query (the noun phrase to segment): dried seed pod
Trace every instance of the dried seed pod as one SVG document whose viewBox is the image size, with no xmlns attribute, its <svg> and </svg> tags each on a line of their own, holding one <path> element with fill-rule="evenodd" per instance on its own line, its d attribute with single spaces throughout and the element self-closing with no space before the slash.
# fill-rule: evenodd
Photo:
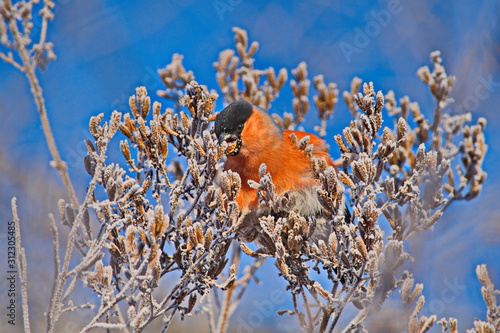
<svg viewBox="0 0 500 333">
<path fill-rule="evenodd" d="M 423 290 L 424 285 L 421 283 L 417 283 L 419 284 L 416 284 L 414 289 L 412 293 L 409 298 L 409 304 L 413 304 L 421 295 Z"/>
<path fill-rule="evenodd" d="M 160 136 L 159 141 L 159 150 L 162 160 L 166 160 L 166 159 L 168 155 L 168 141 L 166 137 L 164 136 Z"/>
<path fill-rule="evenodd" d="M 354 183 L 348 174 L 344 173 L 343 171 L 339 171 L 338 174 L 339 179 L 341 180 L 344 185 L 352 189 L 356 188 Z"/>
<path fill-rule="evenodd" d="M 259 45 L 259 43 L 255 41 L 253 41 L 250 46 L 246 55 L 248 57 L 252 57 L 257 52 Z"/>
<path fill-rule="evenodd" d="M 153 120 L 153 121 L 150 122 L 151 137 L 152 143 L 156 146 L 160 145 L 159 144 L 161 132 L 161 130 L 160 126 L 158 122 Z"/>
<path fill-rule="evenodd" d="M 240 248 L 243 252 L 244 253 L 249 256 L 253 258 L 258 258 L 259 256 L 259 254 L 253 251 L 244 243 L 240 243 Z"/>
<path fill-rule="evenodd" d="M 171 125 L 166 123 L 168 122 L 161 122 L 160 124 L 162 129 L 167 133 L 174 136 L 178 136 L 180 135 L 169 126 Z"/>
<path fill-rule="evenodd" d="M 431 82 L 431 76 L 430 71 L 428 66 L 423 66 L 417 70 L 417 76 L 427 85 L 429 85 Z"/>
<path fill-rule="evenodd" d="M 276 261 L 276 265 L 279 270 L 283 275 L 286 278 L 290 276 L 288 267 L 287 266 L 285 262 L 281 259 Z"/>
<path fill-rule="evenodd" d="M 428 228 L 432 227 L 443 215 L 444 212 L 442 210 L 438 210 L 430 217 L 429 218 L 426 223 L 425 227 Z"/>
<path fill-rule="evenodd" d="M 279 89 L 282 89 L 288 78 L 288 74 L 286 69 L 285 68 L 281 68 L 278 75 L 278 79 L 277 86 L 275 86 Z"/>
<path fill-rule="evenodd" d="M 357 160 L 352 163 L 353 174 L 361 181 L 367 184 L 369 179 L 368 171 L 364 162 L 365 161 Z"/>
<path fill-rule="evenodd" d="M 426 155 L 427 163 L 427 167 L 430 173 L 434 176 L 436 175 L 437 167 L 437 157 L 438 159 L 437 152 L 435 151 L 429 151 Z"/>
<path fill-rule="evenodd" d="M 65 219 L 66 203 L 64 199 L 59 199 L 58 204 L 58 208 L 60 216 L 61 219 Z"/>
<path fill-rule="evenodd" d="M 99 284 L 102 285 L 103 285 L 104 279 L 104 266 L 102 260 L 99 260 L 95 265 L 95 272 L 96 278 Z"/>
<path fill-rule="evenodd" d="M 360 236 L 356 236 L 357 249 L 358 249 L 361 254 L 362 258 L 366 261 L 368 257 L 368 252 L 365 244 L 363 240 Z"/>
<path fill-rule="evenodd" d="M 129 99 L 129 107 L 132 112 L 133 115 L 136 120 L 139 116 L 139 110 L 137 109 L 136 100 L 136 96 L 130 96 Z"/>
<path fill-rule="evenodd" d="M 404 303 L 402 304 L 409 305 L 414 303 L 410 301 L 410 294 L 412 290 L 414 282 L 414 278 L 405 278 L 403 282 L 401 288 L 399 292 L 401 300 Z"/>
<path fill-rule="evenodd" d="M 195 293 L 192 293 L 189 298 L 188 302 L 187 313 L 190 313 L 193 309 L 196 303 L 197 299 L 197 297 Z"/>
<path fill-rule="evenodd" d="M 115 111 L 112 112 L 111 118 L 109 122 L 109 127 L 107 132 L 107 136 L 108 142 L 115 135 L 118 129 L 121 122 L 121 119 L 122 113 L 119 112 L 115 110 Z"/>
<path fill-rule="evenodd" d="M 324 241 L 325 240 L 320 239 L 318 242 L 319 249 L 321 250 L 322 255 L 326 258 L 328 258 L 328 254 L 329 255 L 327 246 Z"/>
<path fill-rule="evenodd" d="M 425 169 L 427 162 L 425 151 L 425 146 L 422 142 L 422 144 L 420 144 L 418 150 L 417 149 L 416 162 L 416 169 L 418 172 L 422 172 Z"/>
<path fill-rule="evenodd" d="M 371 199 L 366 201 L 363 205 L 363 209 L 365 220 L 367 223 L 367 228 L 372 229 L 377 221 L 380 214 L 380 212 L 378 208 L 377 210 L 376 204 L 373 199 Z"/>
<path fill-rule="evenodd" d="M 275 87 L 276 85 L 276 77 L 275 72 L 273 67 L 269 67 L 266 72 L 266 77 L 269 83 L 272 87 Z"/>
<path fill-rule="evenodd" d="M 207 251 L 209 250 L 213 240 L 213 232 L 212 228 L 208 227 L 205 235 L 204 246 Z"/>
<path fill-rule="evenodd" d="M 151 132 L 144 119 L 140 117 L 140 118 L 137 119 L 136 122 L 138 126 L 139 132 L 143 140 L 148 140 L 150 136 L 150 132 Z"/>
<path fill-rule="evenodd" d="M 180 111 L 181 121 L 182 127 L 183 125 L 183 130 L 187 133 L 189 131 L 190 125 L 190 120 L 184 112 Z"/>
<path fill-rule="evenodd" d="M 417 314 L 420 313 L 425 303 L 425 298 L 422 294 L 418 299 L 414 309 L 413 313 L 415 316 L 415 318 Z"/>
<path fill-rule="evenodd" d="M 113 273 L 112 267 L 110 266 L 105 266 L 103 272 L 103 279 L 102 286 L 105 287 L 109 287 L 112 281 Z"/>
<path fill-rule="evenodd" d="M 404 139 L 405 133 L 408 127 L 406 120 L 402 117 L 401 116 L 398 120 L 397 125 L 397 132 L 398 130 L 397 140 L 400 141 Z"/>
<path fill-rule="evenodd" d="M 94 146 L 90 140 L 86 139 L 84 141 L 86 147 L 89 154 L 91 154 L 95 152 L 96 152 L 96 150 Z"/>
<path fill-rule="evenodd" d="M 494 286 L 489 277 L 487 266 L 484 264 L 480 265 L 479 264 L 476 268 L 476 274 L 478 278 L 482 285 L 486 287 L 491 288 Z"/>
<path fill-rule="evenodd" d="M 125 252 L 128 257 L 131 264 L 135 264 L 138 255 L 137 250 L 137 244 L 135 236 L 136 236 L 136 227 L 132 225 L 130 225 L 126 228 L 125 235 L 124 243 L 125 247 Z"/>
<path fill-rule="evenodd" d="M 336 232 L 332 231 L 329 236 L 328 241 L 328 247 L 330 258 L 334 258 L 336 254 L 338 245 L 337 240 Z"/>
<path fill-rule="evenodd" d="M 161 112 L 161 107 L 162 107 L 161 103 L 160 103 L 156 101 L 153 104 L 153 113 L 154 117 L 159 117 Z"/>
<path fill-rule="evenodd" d="M 225 194 L 227 195 L 228 199 L 232 201 L 236 199 L 238 195 L 241 188 L 241 180 L 239 174 L 231 171 L 232 170 L 228 170 L 223 172 L 220 179 L 221 180 L 222 190 L 223 188 Z"/>
<path fill-rule="evenodd" d="M 191 159 L 189 159 L 188 162 L 188 168 L 192 177 L 193 181 L 196 186 L 200 186 L 201 181 L 201 177 L 199 167 L 195 160 Z"/>
<path fill-rule="evenodd" d="M 363 137 L 359 129 L 357 128 L 356 128 L 354 123 L 350 123 L 354 126 L 351 126 L 349 130 L 350 130 L 351 135 L 354 142 L 351 144 L 352 143 L 348 141 L 349 145 L 350 143 L 352 147 L 363 147 L 364 145 L 363 141 Z M 346 139 L 347 141 L 347 136 Z"/>
<path fill-rule="evenodd" d="M 135 122 L 136 124 L 135 120 L 131 120 L 130 116 L 127 112 L 124 116 L 124 118 L 122 124 L 124 124 L 131 133 L 133 133 L 136 131 Z"/>
<path fill-rule="evenodd" d="M 190 226 L 187 228 L 188 236 L 189 234 L 189 239 L 192 244 L 192 247 L 195 248 L 198 244 L 198 238 L 194 226 Z"/>
<path fill-rule="evenodd" d="M 89 123 L 89 130 L 92 136 L 96 139 L 98 139 L 102 134 L 102 127 L 100 127 L 100 124 L 105 116 L 102 112 L 100 115 L 94 116 L 91 117 Z"/>
<path fill-rule="evenodd" d="M 192 226 L 192 217 L 189 216 L 185 218 L 184 223 L 185 227 L 188 228 Z"/>
<path fill-rule="evenodd" d="M 129 129 L 125 124 L 121 123 L 118 128 L 121 133 L 126 136 L 129 140 L 133 141 L 133 135 L 131 131 Z"/>
<path fill-rule="evenodd" d="M 131 157 L 130 148 L 127 140 L 121 140 L 120 143 L 120 150 L 122 154 L 127 162 L 131 160 Z"/>
<path fill-rule="evenodd" d="M 385 159 L 380 159 L 377 163 L 376 170 L 375 174 L 374 181 L 378 182 L 380 178 L 384 169 L 385 164 L 387 159 L 383 158 Z"/>
<path fill-rule="evenodd" d="M 158 238 L 162 237 L 165 232 L 166 231 L 169 224 L 169 216 L 164 214 L 162 205 L 157 205 L 155 208 L 155 226 L 154 230 L 156 237 L 157 238 Z"/>
<path fill-rule="evenodd" d="M 348 148 L 343 140 L 341 135 L 335 135 L 334 138 L 342 153 L 349 153 L 349 148 Z"/>
<path fill-rule="evenodd" d="M 203 230 L 200 223 L 199 222 L 195 222 L 195 223 L 193 226 L 197 240 L 197 244 L 205 244 L 205 239 L 204 235 Z"/>
<path fill-rule="evenodd" d="M 324 289 L 323 288 L 316 280 L 313 285 L 314 288 L 318 294 L 322 296 L 325 300 L 330 300 L 330 294 Z"/>
<path fill-rule="evenodd" d="M 140 150 L 142 151 L 146 151 L 146 146 L 142 137 L 136 137 L 136 142 L 135 142 Z"/>
<path fill-rule="evenodd" d="M 369 119 L 369 117 L 365 115 L 361 115 L 360 118 L 362 124 L 365 129 L 371 136 L 375 136 L 375 134 L 376 132 L 370 117 Z"/>
<path fill-rule="evenodd" d="M 393 135 L 391 131 L 388 127 L 385 127 L 383 131 L 382 138 L 382 139 L 381 143 L 385 145 L 386 144 L 391 141 L 392 141 L 393 137 Z"/>
<path fill-rule="evenodd" d="M 138 105 L 140 109 L 140 115 L 144 120 L 147 116 L 150 110 L 150 105 L 151 101 L 149 96 L 147 96 L 147 89 L 143 86 L 141 86 L 136 88 L 136 93 Z"/>
<path fill-rule="evenodd" d="M 143 182 L 141 187 L 143 195 L 144 194 L 149 190 L 149 189 L 151 185 L 152 181 L 153 171 L 151 170 L 149 170 L 146 177 Z"/>
<path fill-rule="evenodd" d="M 388 177 L 386 177 L 385 184 L 386 192 L 390 199 L 391 198 L 395 195 L 395 191 L 394 178 Z"/>
</svg>

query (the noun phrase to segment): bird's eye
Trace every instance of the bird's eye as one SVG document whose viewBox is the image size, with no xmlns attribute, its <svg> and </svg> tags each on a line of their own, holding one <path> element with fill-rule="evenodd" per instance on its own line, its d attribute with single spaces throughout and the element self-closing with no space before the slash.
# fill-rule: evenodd
<svg viewBox="0 0 500 333">
<path fill-rule="evenodd" d="M 243 131 L 244 126 L 245 125 L 241 124 L 237 126 L 237 129 L 241 131 L 242 129 Z"/>
</svg>

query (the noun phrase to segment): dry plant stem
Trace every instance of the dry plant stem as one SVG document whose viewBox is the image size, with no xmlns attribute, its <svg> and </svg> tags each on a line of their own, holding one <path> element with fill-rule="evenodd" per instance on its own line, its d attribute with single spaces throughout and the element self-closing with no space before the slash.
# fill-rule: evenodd
<svg viewBox="0 0 500 333">
<path fill-rule="evenodd" d="M 62 268 L 56 267 L 56 272 L 60 269 L 59 273 L 56 273 L 57 278 L 54 284 L 48 312 L 47 315 L 47 331 L 52 332 L 57 321 L 61 313 L 64 287 L 69 276 L 69 267 L 73 250 L 74 249 L 79 227 L 83 218 L 84 213 L 93 197 L 93 193 L 97 183 L 100 172 L 96 171 L 89 185 L 85 199 L 79 210 L 77 215 L 74 221 L 69 234 Z M 107 145 L 102 145 L 104 146 L 100 153 L 99 159 L 100 163 L 97 167 L 97 171 L 103 167 Z M 60 259 L 57 251 L 54 258 L 54 263 L 60 263 Z M 64 298 L 65 298 L 71 290 L 71 283 Z M 91 253 L 90 248 L 87 254 Z"/>
<path fill-rule="evenodd" d="M 10 52 L 8 56 L 3 53 L 0 52 L 0 58 L 5 61 L 5 62 L 10 64 L 20 71 L 23 72 L 25 72 L 24 68 L 18 63 L 13 59 L 12 54 Z"/>
<path fill-rule="evenodd" d="M 436 103 L 437 104 L 434 113 L 434 118 L 433 123 L 431 127 L 431 130 L 433 134 L 433 137 L 438 134 L 436 132 L 441 122 L 442 113 L 442 109 L 440 105 L 440 102 L 442 101 L 437 100 Z"/>
<path fill-rule="evenodd" d="M 21 284 L 21 295 L 22 301 L 23 317 L 24 331 L 28 333 L 31 332 L 30 326 L 29 315 L 28 303 L 27 282 L 27 265 L 26 260 L 25 249 L 21 247 L 21 237 L 19 223 L 20 222 L 17 210 L 17 200 L 14 196 L 11 201 L 11 208 L 13 216 L 13 220 L 15 225 L 16 241 L 16 259 L 19 265 L 19 273 Z"/>
<path fill-rule="evenodd" d="M 53 249 L 54 253 L 53 257 L 54 265 L 54 278 L 53 282 L 51 295 L 54 296 L 54 293 L 57 289 L 59 281 L 60 275 L 60 264 L 59 241 L 59 235 L 56 223 L 52 214 L 49 214 L 49 218 L 51 225 L 51 230 L 53 234 Z M 47 327 L 52 326 L 51 321 L 51 310 L 54 306 L 53 301 L 55 300 L 52 296 L 49 303 L 49 311 L 47 314 Z"/>
<path fill-rule="evenodd" d="M 301 292 L 302 296 L 307 315 L 308 321 L 308 331 L 311 331 L 311 333 L 314 329 L 314 325 L 310 309 L 310 306 L 307 300 L 307 296 L 305 292 Z"/>
<path fill-rule="evenodd" d="M 228 327 L 229 319 L 231 313 L 230 308 L 232 299 L 236 286 L 233 284 L 226 292 L 225 298 L 223 304 L 220 315 L 218 328 L 216 331 L 220 333 L 226 332 Z M 240 263 L 241 251 L 237 243 L 233 243 L 233 254 L 230 266 L 235 265 L 236 271 L 238 270 Z"/>
<path fill-rule="evenodd" d="M 46 37 L 48 24 L 48 16 L 46 15 L 42 15 L 42 23 L 41 30 L 40 34 L 39 45 L 41 45 L 45 44 Z"/>
<path fill-rule="evenodd" d="M 61 158 L 53 135 L 48 117 L 44 99 L 42 94 L 42 90 L 35 72 L 36 68 L 36 64 L 30 60 L 32 60 L 26 47 L 22 41 L 22 37 L 17 25 L 14 17 L 10 16 L 8 21 L 15 43 L 16 48 L 22 61 L 22 72 L 24 72 L 29 82 L 31 92 L 38 110 L 41 121 L 44 134 L 52 159 L 51 166 L 57 170 L 61 177 L 69 197 L 74 208 L 78 207 L 78 200 L 67 170 L 67 164 Z M 43 18 L 40 40 L 41 43 L 45 41 L 45 37 L 47 30 L 47 19 Z M 6 1 L 8 7 L 12 7 L 11 0 Z M 14 65 L 13 61 L 6 61 L 12 64 L 20 70 L 19 66 Z M 5 60 L 5 57 L 1 57 Z"/>
</svg>

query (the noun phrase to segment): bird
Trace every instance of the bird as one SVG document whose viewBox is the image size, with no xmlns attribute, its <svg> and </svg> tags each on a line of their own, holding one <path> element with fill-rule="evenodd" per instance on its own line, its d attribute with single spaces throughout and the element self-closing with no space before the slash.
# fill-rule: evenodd
<svg viewBox="0 0 500 333">
<path fill-rule="evenodd" d="M 250 186 L 249 181 L 259 181 L 259 171 L 262 164 L 266 164 L 266 170 L 271 176 L 277 194 L 281 195 L 289 190 L 294 199 L 290 206 L 289 210 L 294 211 L 302 216 L 313 216 L 318 217 L 325 216 L 327 212 L 318 199 L 315 187 L 320 186 L 319 178 L 314 175 L 311 158 L 302 150 L 298 148 L 297 143 L 305 137 L 309 137 L 309 144 L 313 145 L 312 156 L 324 160 L 328 166 L 334 167 L 334 163 L 330 157 L 327 145 L 325 141 L 312 134 L 304 132 L 285 130 L 278 125 L 268 112 L 243 100 L 230 103 L 223 111 L 216 115 L 214 130 L 220 145 L 225 142 L 227 146 L 225 153 L 227 157 L 224 167 L 225 171 L 230 170 L 239 174 L 241 181 L 241 188 L 236 201 L 241 211 L 246 212 L 250 219 L 255 219 L 259 205 L 256 189 Z M 255 225 L 254 235 L 249 237 L 247 232 L 245 241 L 253 241 L 259 231 L 258 222 L 252 221 L 245 224 Z"/>
</svg>

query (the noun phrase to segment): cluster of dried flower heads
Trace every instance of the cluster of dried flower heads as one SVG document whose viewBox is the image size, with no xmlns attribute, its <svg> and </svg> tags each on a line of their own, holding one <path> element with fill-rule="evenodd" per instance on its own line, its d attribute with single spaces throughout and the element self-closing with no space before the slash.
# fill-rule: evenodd
<svg viewBox="0 0 500 333">
<path fill-rule="evenodd" d="M 91 118 L 89 127 L 93 140 L 85 141 L 88 153 L 83 163 L 91 178 L 83 204 L 59 200 L 60 221 L 71 229 L 62 254 L 56 220 L 51 216 L 54 245 L 55 277 L 47 315 L 47 332 L 54 332 L 62 314 L 86 308 L 94 309 L 93 318 L 81 328 L 82 333 L 98 328 L 141 331 L 159 317 L 165 332 L 177 314 L 183 319 L 195 312 L 207 313 L 211 332 L 225 332 L 230 326 L 230 318 L 238 306 L 249 283 L 256 278 L 259 267 L 268 259 L 274 262 L 277 274 L 285 280 L 293 306 L 277 313 L 296 316 L 303 331 L 333 332 L 347 305 L 352 304 L 359 310 L 342 332 L 365 332 L 364 323 L 394 291 L 399 290 L 403 306 L 407 309 L 406 327 L 409 332 L 425 332 L 436 323 L 451 332 L 457 332 L 457 321 L 420 316 L 424 301 L 421 284 L 415 284 L 411 274 L 399 270 L 410 257 L 404 248 L 405 241 L 422 231 L 432 228 L 453 201 L 472 199 L 478 195 L 486 178 L 482 165 L 487 149 L 483 133 L 487 121 L 481 118 L 471 126 L 471 114 L 449 115 L 444 113 L 454 81 L 445 71 L 438 51 L 431 54 L 433 69 L 422 67 L 417 75 L 428 86 L 436 101 L 433 117 L 429 120 L 407 96 L 397 100 L 393 92 L 376 92 L 373 83 L 364 83 L 358 78 L 352 79 L 351 90 L 342 95 L 354 119 L 335 139 L 341 154 L 338 173 L 319 160 L 311 161 L 321 185 L 316 191 L 321 203 L 330 214 L 328 235 L 323 238 L 313 237 L 315 221 L 292 212 L 278 216 L 272 212 L 283 211 L 289 198 L 276 192 L 264 165 L 252 185 L 257 189 L 262 212 L 259 218 L 263 233 L 270 242 L 255 250 L 236 237 L 244 217 L 235 200 L 241 187 L 241 181 L 237 173 L 221 170 L 224 148 L 219 145 L 210 124 L 218 94 L 195 82 L 193 73 L 184 69 L 181 55 L 174 55 L 171 63 L 158 72 L 166 88 L 157 94 L 173 103 L 173 108 L 165 108 L 158 102 L 153 102 L 143 86 L 129 99 L 130 113 L 114 111 L 107 122 L 102 114 Z M 243 99 L 268 111 L 288 80 L 287 69 L 256 69 L 254 56 L 260 45 L 256 42 L 249 43 L 246 31 L 235 27 L 236 50 L 223 50 L 214 66 L 217 80 L 225 104 Z M 310 83 L 305 62 L 292 71 L 293 114 L 272 115 L 278 124 L 292 130 L 303 122 L 310 109 Z M 338 90 L 334 83 L 325 83 L 322 74 L 313 78 L 314 94 L 312 98 L 321 123 L 314 128 L 320 137 L 326 137 L 327 124 L 338 101 Z M 494 289 L 484 265 L 476 269 L 489 314 L 484 321 L 476 320 L 472 332 L 494 332 L 500 330 L 500 308 L 496 302 L 499 291 Z M 100 304 L 74 304 L 70 297 L 78 286 L 81 280 L 87 290 L 100 296 Z M 15 17 L 4 14 L 22 10 L 2 1 L 2 37 Z M 110 163 L 107 159 L 107 149 L 120 149 L 124 163 Z M 350 218 L 338 214 L 345 194 L 352 214 Z M 24 290 L 25 330 L 30 331 L 27 296 Z M 389 222 L 390 234 L 386 236 L 379 226 L 384 219 Z M 306 139 L 296 144 L 307 153 L 311 149 Z M 253 258 L 250 265 L 242 267 L 241 260 L 244 255 Z M 27 283 L 26 262 L 22 260 L 24 267 L 23 285 Z M 16 203 L 13 199 L 14 220 L 18 222 Z M 4 56 L 4 61 L 13 62 L 12 56 Z M 18 238 L 20 259 L 24 259 Z M 120 137 L 119 145 L 111 140 Z"/>
</svg>

